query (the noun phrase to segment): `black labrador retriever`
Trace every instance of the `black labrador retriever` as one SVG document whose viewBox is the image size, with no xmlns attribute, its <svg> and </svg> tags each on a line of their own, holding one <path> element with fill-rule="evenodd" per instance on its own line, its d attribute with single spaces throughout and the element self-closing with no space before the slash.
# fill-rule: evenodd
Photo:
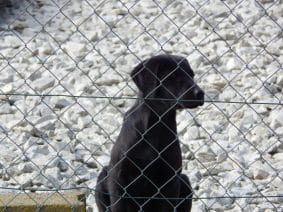
<svg viewBox="0 0 283 212">
<path fill-rule="evenodd" d="M 112 150 L 110 162 L 108 166 L 104 167 L 98 178 L 95 196 L 99 212 L 111 211 L 112 212 L 136 212 L 140 211 L 151 212 L 170 212 L 174 211 L 183 212 L 189 212 L 191 209 L 193 192 L 187 176 L 181 173 L 182 167 L 181 151 L 176 128 L 176 109 L 190 108 L 194 108 L 204 104 L 204 92 L 193 81 L 194 74 L 187 60 L 183 57 L 171 55 L 158 55 L 146 60 L 142 62 L 132 71 L 131 76 L 139 90 L 139 97 L 134 106 L 126 113 L 120 134 Z"/>
</svg>

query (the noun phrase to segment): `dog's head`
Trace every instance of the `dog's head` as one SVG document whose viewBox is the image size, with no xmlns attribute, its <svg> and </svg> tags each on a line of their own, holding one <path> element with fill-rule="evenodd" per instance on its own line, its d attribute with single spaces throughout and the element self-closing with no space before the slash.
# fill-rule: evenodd
<svg viewBox="0 0 283 212">
<path fill-rule="evenodd" d="M 203 105 L 204 101 L 204 93 L 200 87 L 194 82 L 194 74 L 187 60 L 183 57 L 171 55 L 158 55 L 160 56 L 155 56 L 142 62 L 132 71 L 131 76 L 133 80 L 139 89 L 143 98 L 148 99 L 158 99 L 164 104 L 168 104 L 168 107 L 174 107 L 175 109 L 188 108 L 194 108 L 198 106 Z"/>
</svg>

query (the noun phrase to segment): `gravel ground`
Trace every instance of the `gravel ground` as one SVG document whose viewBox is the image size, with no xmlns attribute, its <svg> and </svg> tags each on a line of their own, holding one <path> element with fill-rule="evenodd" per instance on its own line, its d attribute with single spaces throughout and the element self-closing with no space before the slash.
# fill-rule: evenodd
<svg viewBox="0 0 283 212">
<path fill-rule="evenodd" d="M 133 1 L 128 0 L 112 1 L 47 0 L 30 3 L 26 1 L 9 1 L 9 8 L 3 2 L 0 8 L 0 159 L 0 190 L 4 192 L 9 188 L 38 190 L 83 187 L 95 189 L 96 178 L 101 166 L 108 163 L 110 151 L 120 129 L 123 114 L 133 103 L 132 98 L 136 96 L 136 88 L 128 76 L 132 69 L 141 59 L 164 52 L 186 56 L 195 70 L 197 82 L 206 91 L 208 103 L 198 109 L 178 112 L 178 132 L 182 143 L 184 172 L 188 175 L 194 188 L 196 199 L 193 203 L 193 211 L 283 211 L 283 109 L 282 105 L 283 69 L 283 39 L 282 35 L 283 17 L 283 0 L 270 0 L 184 1 L 159 0 Z M 89 191 L 87 201 L 88 211 L 96 211 L 93 192 Z M 33 95 L 2 95 L 8 93 Z M 116 99 L 109 99 L 103 97 L 125 97 Z M 228 198 L 233 196 L 250 198 Z"/>
</svg>

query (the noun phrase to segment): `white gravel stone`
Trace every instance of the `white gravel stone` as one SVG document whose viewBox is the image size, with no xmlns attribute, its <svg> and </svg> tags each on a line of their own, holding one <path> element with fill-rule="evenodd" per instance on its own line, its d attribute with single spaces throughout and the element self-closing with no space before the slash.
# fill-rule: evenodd
<svg viewBox="0 0 283 212">
<path fill-rule="evenodd" d="M 72 103 L 66 99 L 62 98 L 56 98 L 54 104 L 55 104 L 55 108 L 62 109 L 70 105 Z"/>
<path fill-rule="evenodd" d="M 51 53 L 55 50 L 53 50 L 51 45 L 50 44 L 46 42 L 47 43 L 45 43 L 38 48 L 39 55 L 41 56 L 46 55 L 51 55 Z"/>
<path fill-rule="evenodd" d="M 3 103 L 2 105 L 0 101 L 0 115 L 5 114 L 13 113 L 13 111 L 14 111 L 9 103 Z"/>
<path fill-rule="evenodd" d="M 65 162 L 67 161 L 62 159 L 58 161 L 58 165 L 57 165 L 60 171 L 62 172 L 66 172 L 69 168 L 69 166 L 67 162 Z"/>
<path fill-rule="evenodd" d="M 37 122 L 35 124 L 36 128 L 40 130 L 54 130 L 55 128 L 55 123 L 57 119 L 55 115 L 47 115 L 37 120 Z"/>
<path fill-rule="evenodd" d="M 60 174 L 60 169 L 57 167 L 53 167 L 45 169 L 43 174 L 47 179 L 49 185 L 51 185 L 51 186 L 56 188 L 60 186 L 60 180 L 62 180 L 62 178 Z"/>
<path fill-rule="evenodd" d="M 68 53 L 71 57 L 75 59 L 79 59 L 81 57 L 82 53 L 86 51 L 86 48 L 84 44 L 76 42 L 69 41 L 62 45 L 62 49 Z"/>
<path fill-rule="evenodd" d="M 221 94 L 220 92 L 219 98 L 220 100 L 227 101 L 233 101 L 231 100 L 235 99 L 236 95 L 237 95 L 235 91 L 236 90 L 231 89 L 233 88 L 227 87 L 229 88 L 225 89 L 224 90 Z"/>
<path fill-rule="evenodd" d="M 255 169 L 257 170 L 253 170 L 251 174 L 253 175 L 253 179 L 259 180 L 266 179 L 269 175 L 270 174 L 266 171 L 262 169 Z"/>
<path fill-rule="evenodd" d="M 278 128 L 283 126 L 283 113 L 281 111 L 275 110 L 270 113 L 270 117 L 271 121 L 270 126 L 274 129 Z"/>
<path fill-rule="evenodd" d="M 227 63 L 226 66 L 227 70 L 239 69 L 240 65 L 241 64 L 237 64 L 237 62 L 235 58 L 230 58 Z"/>
<path fill-rule="evenodd" d="M 13 83 L 8 83 L 1 86 L 0 84 L 0 88 L 3 93 L 8 93 L 6 94 L 13 93 L 14 87 Z"/>
<path fill-rule="evenodd" d="M 206 146 L 203 146 L 198 152 L 197 150 L 196 157 L 197 157 L 199 161 L 204 162 L 209 162 L 215 160 L 216 160 L 216 156 L 214 152 L 213 153 L 212 149 Z"/>
<path fill-rule="evenodd" d="M 200 135 L 198 127 L 194 126 L 190 127 L 189 127 L 185 133 L 184 135 L 184 139 L 189 141 L 192 140 L 198 139 Z"/>
<path fill-rule="evenodd" d="M 19 164 L 18 168 L 20 173 L 31 173 L 37 168 L 30 162 L 25 162 L 27 163 L 23 163 Z"/>
<path fill-rule="evenodd" d="M 50 77 L 43 77 L 45 78 L 36 79 L 38 80 L 34 81 L 34 85 L 35 89 L 40 91 L 41 92 L 45 91 L 49 88 L 53 87 L 55 83 L 55 79 Z"/>
<path fill-rule="evenodd" d="M 34 152 L 27 155 L 33 163 L 37 165 L 37 166 L 41 168 L 46 166 L 49 167 L 54 167 L 52 166 L 56 165 L 56 161 L 54 161 L 54 157 L 47 148 L 36 148 Z"/>
<path fill-rule="evenodd" d="M 280 127 L 275 130 L 277 136 L 278 135 L 280 137 L 282 137 L 283 135 L 283 127 Z"/>
<path fill-rule="evenodd" d="M 34 176 L 33 173 L 24 173 L 18 176 L 15 176 L 15 183 L 21 185 L 22 188 L 25 189 L 32 186 L 32 180 Z"/>
<path fill-rule="evenodd" d="M 98 167 L 105 166 L 109 163 L 110 157 L 107 155 L 103 155 L 98 157 L 97 158 Z"/>
<path fill-rule="evenodd" d="M 217 74 L 212 74 L 210 75 L 209 75 L 206 79 L 210 85 L 213 85 L 213 87 L 219 90 L 221 90 L 227 83 L 227 81 Z"/>
<path fill-rule="evenodd" d="M 274 154 L 273 158 L 278 161 L 282 161 L 283 159 L 283 152 L 275 154 Z"/>
<path fill-rule="evenodd" d="M 2 71 L 0 82 L 4 84 L 13 82 L 14 78 L 14 75 L 12 71 L 9 71 L 11 70 L 7 68 L 7 69 L 2 70 Z"/>
<path fill-rule="evenodd" d="M 5 46 L 14 48 L 18 48 L 22 45 L 23 45 L 20 39 L 16 36 L 15 36 L 9 35 L 11 36 L 5 36 L 4 43 L 5 41 Z"/>
</svg>

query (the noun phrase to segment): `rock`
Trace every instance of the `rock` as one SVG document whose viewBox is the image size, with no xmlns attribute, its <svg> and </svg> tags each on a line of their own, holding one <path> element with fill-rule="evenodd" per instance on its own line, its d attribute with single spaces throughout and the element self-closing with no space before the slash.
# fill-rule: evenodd
<svg viewBox="0 0 283 212">
<path fill-rule="evenodd" d="M 61 159 L 58 161 L 58 163 L 57 167 L 59 168 L 60 172 L 65 172 L 69 169 L 69 165 L 68 164 L 65 160 Z"/>
<path fill-rule="evenodd" d="M 12 83 L 14 79 L 14 75 L 12 71 L 12 70 L 5 68 L 7 69 L 2 70 L 1 75 L 1 77 L 0 82 L 6 84 Z"/>
<path fill-rule="evenodd" d="M 205 95 L 206 100 L 218 100 L 218 97 L 220 93 L 220 91 L 216 89 L 212 88 L 205 88 L 205 93 L 206 97 Z"/>
<path fill-rule="evenodd" d="M 76 42 L 69 41 L 67 42 L 66 43 L 62 45 L 62 49 L 70 56 L 74 59 L 77 60 L 82 58 L 83 53 L 85 53 L 86 49 L 87 51 L 85 44 L 80 43 Z"/>
<path fill-rule="evenodd" d="M 60 98 L 59 98 L 55 100 L 57 100 L 55 103 L 55 108 L 62 109 L 70 105 L 72 103 L 66 99 Z"/>
<path fill-rule="evenodd" d="M 84 129 L 89 126 L 92 125 L 93 121 L 92 123 L 92 117 L 90 116 L 86 116 L 78 118 L 78 123 L 77 125 L 79 129 Z"/>
<path fill-rule="evenodd" d="M 97 168 L 97 163 L 95 159 L 93 158 L 88 159 L 86 162 L 85 162 L 87 166 L 87 167 L 92 168 Z"/>
<path fill-rule="evenodd" d="M 14 87 L 13 83 L 8 83 L 2 86 L 0 84 L 1 93 L 8 94 L 9 94 L 13 93 L 14 89 Z"/>
<path fill-rule="evenodd" d="M 219 98 L 220 100 L 227 101 L 227 102 L 231 101 L 235 98 L 237 94 L 236 93 L 233 89 L 229 88 L 225 89 L 224 89 L 222 93 L 220 93 Z"/>
<path fill-rule="evenodd" d="M 46 90 L 49 90 L 47 89 L 53 87 L 55 83 L 55 79 L 51 77 L 46 77 L 38 79 L 33 82 L 34 84 L 34 88 L 40 92 L 46 92 Z"/>
<path fill-rule="evenodd" d="M 275 129 L 283 126 L 283 114 L 282 112 L 278 110 L 275 110 L 271 112 L 270 115 L 270 122 L 271 120 L 270 127 L 274 129 Z"/>
<path fill-rule="evenodd" d="M 248 196 L 257 194 L 257 187 L 254 185 L 250 184 L 243 186 L 244 185 L 240 183 L 238 186 L 233 186 L 229 189 L 232 195 L 235 196 Z"/>
<path fill-rule="evenodd" d="M 253 179 L 257 180 L 261 180 L 266 179 L 269 175 L 270 174 L 266 171 L 262 169 L 255 169 L 257 170 L 253 170 L 252 175 L 253 175 Z"/>
<path fill-rule="evenodd" d="M 39 54 L 40 56 L 44 56 L 51 55 L 54 50 L 52 48 L 49 43 L 45 42 L 47 43 L 43 43 L 38 49 Z"/>
<path fill-rule="evenodd" d="M 57 127 L 56 129 L 55 127 L 54 134 L 53 140 L 54 138 L 59 144 L 62 141 L 66 141 L 64 140 L 68 141 L 68 139 L 73 138 L 72 134 L 73 132 L 68 129 L 64 128 L 61 128 Z"/>
<path fill-rule="evenodd" d="M 79 149 L 77 144 L 75 152 L 75 161 L 82 162 L 80 163 L 84 162 L 84 159 L 85 155 L 88 155 L 89 151 L 84 148 L 85 147 L 80 148 Z"/>
<path fill-rule="evenodd" d="M 235 69 L 239 69 L 241 67 L 238 63 L 234 57 L 230 58 L 227 62 L 226 66 L 227 70 L 230 70 L 231 71 Z"/>
<path fill-rule="evenodd" d="M 84 185 L 85 182 L 90 180 L 91 178 L 89 173 L 86 173 L 88 174 L 77 176 L 75 177 L 75 181 L 77 185 L 79 185 L 83 183 Z"/>
<path fill-rule="evenodd" d="M 200 150 L 195 153 L 197 159 L 202 162 L 208 162 L 216 160 L 216 156 L 214 152 L 213 153 L 212 149 L 206 146 L 203 146 Z"/>
<path fill-rule="evenodd" d="M 57 163 L 57 161 L 53 159 L 55 158 L 46 147 L 41 148 L 37 147 L 35 147 L 31 149 L 35 149 L 30 153 L 30 152 L 27 154 L 25 155 L 28 157 L 28 161 L 32 161 L 32 163 L 36 164 L 36 166 L 40 168 L 45 167 L 52 167 L 56 165 Z"/>
<path fill-rule="evenodd" d="M 251 128 L 251 127 L 257 123 L 257 120 L 254 118 L 256 118 L 254 114 L 250 112 L 245 112 L 244 115 L 240 121 L 240 131 L 245 132 Z"/>
<path fill-rule="evenodd" d="M 87 167 L 83 164 L 80 162 L 75 161 L 73 164 L 74 174 L 78 176 L 86 176 L 89 172 Z"/>
<path fill-rule="evenodd" d="M 9 35 L 11 36 L 5 36 L 5 38 L 4 42 L 7 47 L 11 47 L 17 49 L 15 48 L 19 48 L 22 44 L 23 45 L 20 39 L 16 36 L 15 36 Z"/>
<path fill-rule="evenodd" d="M 23 163 L 19 164 L 18 168 L 20 173 L 31 173 L 37 168 L 30 162 L 25 162 L 27 163 Z"/>
<path fill-rule="evenodd" d="M 212 74 L 208 76 L 206 80 L 207 80 L 209 84 L 214 86 L 217 90 L 220 90 L 224 88 L 227 83 L 227 81 L 220 76 L 216 74 Z"/>
<path fill-rule="evenodd" d="M 23 189 L 25 189 L 32 186 L 32 179 L 34 178 L 34 174 L 32 173 L 24 173 L 22 174 L 14 177 L 16 181 L 16 184 L 22 188 Z"/>
<path fill-rule="evenodd" d="M 9 114 L 14 112 L 12 111 L 14 111 L 9 103 L 5 103 L 1 104 L 0 102 L 0 115 L 5 114 Z"/>
<path fill-rule="evenodd" d="M 191 183 L 193 184 L 197 184 L 202 178 L 202 176 L 200 172 L 201 171 L 195 170 L 191 171 L 190 171 L 188 175 Z"/>
<path fill-rule="evenodd" d="M 189 141 L 192 140 L 198 139 L 200 135 L 198 127 L 194 126 L 192 126 L 186 129 L 188 130 L 185 132 L 184 139 Z"/>
<path fill-rule="evenodd" d="M 263 149 L 267 151 L 270 155 L 273 155 L 277 153 L 283 152 L 283 144 L 277 139 L 279 138 L 274 137 L 270 137 L 267 141 L 266 143 L 263 143 L 261 149 Z"/>
<path fill-rule="evenodd" d="M 226 211 L 227 209 L 231 209 L 233 206 L 232 205 L 234 201 L 234 199 L 232 198 L 227 197 L 228 196 L 222 193 L 212 192 L 211 196 L 214 197 L 226 196 L 227 198 L 220 198 L 219 201 L 217 201 L 218 204 L 212 206 L 212 210 L 213 209 L 217 211 Z"/>
<path fill-rule="evenodd" d="M 54 130 L 55 128 L 55 122 L 57 121 L 57 117 L 54 115 L 46 115 L 37 120 L 37 122 L 35 124 L 36 128 L 40 130 Z"/>
<path fill-rule="evenodd" d="M 249 165 L 247 175 L 249 177 L 256 180 L 262 180 L 268 178 L 269 176 L 273 176 L 274 170 L 273 166 L 271 167 L 268 163 L 264 163 L 259 160 L 258 160 L 252 159 L 254 160 L 249 160 L 252 161 L 251 165 Z M 265 158 L 265 160 L 267 160 L 268 161 L 270 159 Z"/>
<path fill-rule="evenodd" d="M 276 129 L 275 132 L 278 137 L 283 137 L 283 127 L 280 127 Z"/>
<path fill-rule="evenodd" d="M 226 18 L 228 17 L 230 13 L 228 8 L 223 4 L 222 3 L 218 3 L 214 6 L 217 8 L 217 12 L 215 13 L 213 13 L 214 18 Z"/>
<path fill-rule="evenodd" d="M 277 153 L 273 155 L 273 158 L 278 161 L 283 161 L 283 152 L 279 152 L 281 153 Z"/>
<path fill-rule="evenodd" d="M 97 158 L 97 163 L 98 165 L 96 166 L 100 167 L 108 165 L 109 161 L 110 161 L 110 157 L 106 155 L 102 155 L 98 157 Z"/>
<path fill-rule="evenodd" d="M 202 126 L 209 134 L 213 133 L 218 130 L 221 130 L 222 127 L 219 120 L 208 120 L 204 122 L 202 122 Z"/>
<path fill-rule="evenodd" d="M 32 181 L 32 184 L 35 186 L 40 186 L 44 185 L 44 187 L 46 187 L 47 181 L 46 177 L 44 177 L 42 173 L 38 172 L 34 172 L 34 175 L 32 179 L 31 177 Z"/>
<path fill-rule="evenodd" d="M 270 93 L 274 95 L 277 93 L 281 92 L 282 88 L 276 84 L 274 83 L 266 82 L 265 81 L 264 86 L 268 93 Z"/>
<path fill-rule="evenodd" d="M 116 74 L 118 73 L 109 74 L 108 72 L 106 76 L 104 73 L 104 76 L 96 80 L 97 85 L 109 86 L 113 86 L 114 84 L 118 84 L 121 80 L 121 78 Z M 113 72 L 112 70 L 111 72 Z"/>
<path fill-rule="evenodd" d="M 43 174 L 46 179 L 47 177 L 47 185 L 48 185 L 53 188 L 58 188 L 60 185 L 60 180 L 62 180 L 62 178 L 60 174 L 60 169 L 57 167 L 53 167 L 45 169 Z"/>
</svg>

